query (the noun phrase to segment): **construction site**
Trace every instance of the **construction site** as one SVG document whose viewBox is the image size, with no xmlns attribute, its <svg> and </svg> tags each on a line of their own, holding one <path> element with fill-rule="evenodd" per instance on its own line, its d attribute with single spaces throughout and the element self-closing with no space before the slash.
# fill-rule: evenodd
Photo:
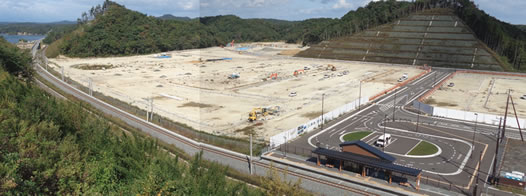
<svg viewBox="0 0 526 196">
<path fill-rule="evenodd" d="M 508 90 L 512 88 L 511 95 L 510 105 L 508 109 L 510 114 L 515 114 L 511 105 L 513 103 L 516 111 L 519 118 L 526 118 L 526 84 L 526 76 L 515 74 L 500 75 L 494 74 L 485 74 L 484 72 L 476 73 L 466 73 L 458 72 L 426 100 L 426 103 L 436 106 L 465 111 L 485 113 L 504 116 L 506 109 Z"/>
<path fill-rule="evenodd" d="M 217 47 L 202 49 L 175 51 L 158 54 L 127 57 L 92 58 L 69 58 L 61 56 L 49 60 L 49 67 L 86 87 L 92 86 L 95 91 L 162 116 L 179 123 L 185 124 L 197 130 L 225 136 L 246 137 L 253 133 L 257 138 L 266 139 L 278 133 L 295 127 L 321 115 L 323 96 L 324 102 L 323 109 L 327 112 L 362 97 L 371 97 L 398 84 L 401 76 L 412 78 L 424 71 L 414 66 L 409 66 L 375 63 L 342 61 L 338 60 L 297 58 L 292 56 L 306 49 L 294 44 L 276 43 L 257 43 L 237 44 L 226 47 Z"/>
</svg>

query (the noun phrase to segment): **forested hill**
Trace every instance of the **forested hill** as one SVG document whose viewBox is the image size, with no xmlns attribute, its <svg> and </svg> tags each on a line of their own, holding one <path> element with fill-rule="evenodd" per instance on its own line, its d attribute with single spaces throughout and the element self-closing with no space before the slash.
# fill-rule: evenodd
<svg viewBox="0 0 526 196">
<path fill-rule="evenodd" d="M 455 0 L 459 3 L 456 11 L 457 15 L 472 29 L 479 39 L 499 55 L 501 56 L 501 60 L 504 65 L 503 66 L 510 70 L 526 71 L 526 31 L 525 31 L 517 26 L 501 21 L 496 18 L 489 15 L 482 10 L 479 9 L 474 3 L 469 0 Z"/>
<path fill-rule="evenodd" d="M 199 48 L 224 45 L 233 40 L 237 42 L 264 41 L 286 41 L 290 43 L 301 43 L 308 45 L 336 37 L 354 33 L 370 27 L 391 21 L 403 15 L 410 3 L 391 0 L 387 1 L 372 2 L 365 7 L 348 13 L 341 19 L 320 18 L 301 21 L 288 21 L 268 19 L 243 19 L 232 15 L 208 17 L 204 17 L 187 21 L 175 20 L 163 20 L 134 11 L 128 10 L 123 6 L 107 0 L 103 5 L 92 8 L 88 13 L 84 13 L 78 21 L 78 28 L 74 31 L 59 35 L 62 39 L 53 44 L 48 50 L 48 56 L 54 56 L 59 53 L 71 56 L 85 57 L 92 56 L 110 56 L 142 54 L 172 50 Z M 55 40 L 55 38 L 46 40 Z"/>
<path fill-rule="evenodd" d="M 395 21 L 410 14 L 439 7 L 453 7 L 457 15 L 473 30 L 477 37 L 500 56 L 499 60 L 507 70 L 526 70 L 526 66 L 520 66 L 526 62 L 526 32 L 515 26 L 502 22 L 479 9 L 469 0 L 423 0 L 410 2 L 392 0 L 374 1 L 354 11 L 350 11 L 339 19 L 322 18 L 310 19 L 302 21 L 289 21 L 266 19 L 242 19 L 233 15 L 206 17 L 188 20 L 163 20 L 134 11 L 128 10 L 123 6 L 107 0 L 103 5 L 92 8 L 89 13 L 84 13 L 76 30 L 72 32 L 54 34 L 54 39 L 46 39 L 52 41 L 58 38 L 63 38 L 54 43 L 48 50 L 48 56 L 54 56 L 59 53 L 71 56 L 85 57 L 90 56 L 113 56 L 143 54 L 173 50 L 199 48 L 224 45 L 233 40 L 237 42 L 264 41 L 285 41 L 291 43 L 301 43 L 305 45 L 317 44 L 323 41 L 356 34 L 365 30 Z"/>
</svg>

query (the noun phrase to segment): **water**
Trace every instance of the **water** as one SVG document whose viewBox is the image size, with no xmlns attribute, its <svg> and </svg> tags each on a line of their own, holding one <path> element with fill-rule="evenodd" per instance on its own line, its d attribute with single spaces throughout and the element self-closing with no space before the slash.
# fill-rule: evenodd
<svg viewBox="0 0 526 196">
<path fill-rule="evenodd" d="M 20 39 L 24 39 L 30 41 L 41 39 L 45 37 L 45 35 L 16 35 L 0 34 L 0 36 L 4 37 L 8 42 L 13 43 L 18 43 L 18 42 Z"/>
</svg>

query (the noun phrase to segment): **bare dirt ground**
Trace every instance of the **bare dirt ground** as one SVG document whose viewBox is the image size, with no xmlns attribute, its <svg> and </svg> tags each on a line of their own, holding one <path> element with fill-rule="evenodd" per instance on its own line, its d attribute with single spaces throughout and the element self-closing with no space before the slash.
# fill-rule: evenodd
<svg viewBox="0 0 526 196">
<path fill-rule="evenodd" d="M 93 80 L 94 90 L 144 109 L 149 108 L 147 99 L 153 98 L 154 112 L 178 122 L 186 124 L 196 129 L 220 135 L 246 137 L 243 132 L 236 131 L 252 125 L 248 120 L 248 114 L 254 107 L 280 106 L 279 115 L 271 115 L 259 121 L 263 123 L 254 130 L 259 138 L 266 139 L 282 131 L 291 129 L 318 116 L 321 109 L 321 97 L 325 92 L 325 111 L 330 111 L 340 106 L 353 101 L 359 97 L 359 80 L 366 80 L 362 85 L 362 97 L 370 97 L 396 84 L 398 78 L 406 73 L 411 77 L 423 71 L 412 67 L 355 62 L 347 62 L 318 59 L 306 59 L 287 56 L 302 50 L 298 45 L 279 43 L 253 43 L 236 45 L 243 48 L 222 48 L 218 47 L 203 49 L 166 52 L 172 58 L 155 58 L 159 54 L 127 57 L 95 58 L 69 58 L 61 57 L 49 60 L 52 68 L 59 72 L 63 65 L 65 75 L 88 87 L 89 77 Z M 338 71 L 326 70 L 328 64 L 334 65 Z M 240 75 L 236 80 L 227 78 L 234 73 Z M 293 76 L 294 70 L 303 70 L 298 76 Z M 269 78 L 274 73 L 278 75 L 276 79 Z M 296 96 L 289 96 L 291 92 L 296 92 Z"/>
<path fill-rule="evenodd" d="M 456 85 L 453 87 L 448 87 L 445 85 L 435 92 L 427 101 L 437 106 L 460 110 L 476 112 L 499 115 L 504 115 L 505 111 L 508 89 L 512 89 L 512 96 L 519 118 L 526 118 L 526 100 L 520 99 L 521 96 L 526 95 L 526 77 L 502 76 L 498 76 L 483 74 L 459 73 L 452 78 L 448 83 L 452 82 Z M 513 110 L 510 103 L 509 111 L 513 116 Z"/>
</svg>

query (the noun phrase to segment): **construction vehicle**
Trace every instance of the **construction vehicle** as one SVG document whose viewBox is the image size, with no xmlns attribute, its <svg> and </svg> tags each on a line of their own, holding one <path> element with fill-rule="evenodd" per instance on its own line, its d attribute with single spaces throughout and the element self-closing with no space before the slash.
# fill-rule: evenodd
<svg viewBox="0 0 526 196">
<path fill-rule="evenodd" d="M 249 122 L 252 122 L 258 120 L 258 118 L 263 117 L 270 115 L 279 115 L 280 107 L 278 106 L 273 106 L 275 107 L 270 107 L 256 108 L 252 109 L 252 110 L 249 114 L 249 119 L 248 117 Z"/>
<path fill-rule="evenodd" d="M 233 73 L 227 77 L 230 79 L 236 79 L 240 77 L 240 74 L 238 73 Z"/>
<path fill-rule="evenodd" d="M 297 76 L 304 73 L 304 69 L 298 69 L 300 70 L 295 70 L 293 74 L 295 76 Z"/>
<path fill-rule="evenodd" d="M 273 80 L 277 79 L 278 75 L 277 73 L 273 73 L 268 77 Z"/>
<path fill-rule="evenodd" d="M 327 68 L 325 69 L 327 70 L 336 71 L 337 70 L 335 66 L 331 64 L 328 64 Z"/>
</svg>

